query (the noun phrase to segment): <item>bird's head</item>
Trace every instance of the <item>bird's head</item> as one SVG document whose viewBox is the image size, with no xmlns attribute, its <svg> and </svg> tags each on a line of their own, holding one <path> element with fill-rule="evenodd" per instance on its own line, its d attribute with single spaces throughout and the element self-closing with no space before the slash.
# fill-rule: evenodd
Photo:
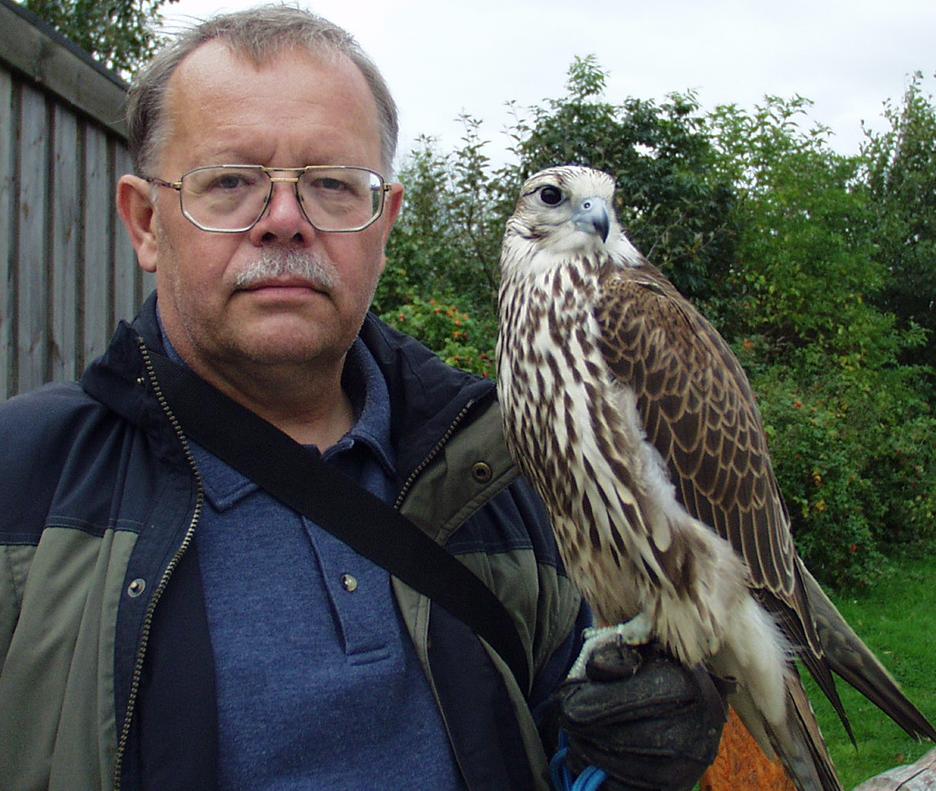
<svg viewBox="0 0 936 791">
<path fill-rule="evenodd" d="M 559 166 L 540 171 L 524 183 L 514 214 L 507 223 L 504 251 L 511 254 L 502 256 L 502 268 L 523 260 L 530 261 L 530 255 L 535 251 L 537 264 L 548 266 L 550 262 L 559 263 L 571 253 L 590 256 L 604 250 L 623 264 L 638 265 L 641 259 L 622 231 L 613 211 L 614 180 L 608 174 L 589 168 L 577 166 Z"/>
</svg>

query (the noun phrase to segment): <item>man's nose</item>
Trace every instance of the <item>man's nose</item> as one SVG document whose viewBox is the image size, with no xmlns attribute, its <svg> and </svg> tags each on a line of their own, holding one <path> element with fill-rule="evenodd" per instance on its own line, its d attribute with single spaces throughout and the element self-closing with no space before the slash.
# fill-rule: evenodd
<svg viewBox="0 0 936 791">
<path fill-rule="evenodd" d="M 315 234 L 315 229 L 306 218 L 300 205 L 295 182 L 288 178 L 274 178 L 269 202 L 261 218 L 250 232 L 251 240 L 256 244 L 275 242 L 279 243 L 292 242 L 299 244 L 307 244 Z"/>
</svg>

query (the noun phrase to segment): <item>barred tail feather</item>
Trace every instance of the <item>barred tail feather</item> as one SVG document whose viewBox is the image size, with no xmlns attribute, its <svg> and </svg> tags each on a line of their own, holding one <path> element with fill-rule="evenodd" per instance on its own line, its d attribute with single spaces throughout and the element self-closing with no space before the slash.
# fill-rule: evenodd
<svg viewBox="0 0 936 791">
<path fill-rule="evenodd" d="M 837 776 L 813 710 L 795 668 L 792 664 L 789 668 L 788 685 L 788 711 L 785 740 L 791 745 L 781 752 L 781 759 L 796 784 L 805 791 L 812 788 L 820 788 L 824 791 L 842 791 L 842 786 Z M 804 782 L 809 777 L 809 783 Z"/>
<path fill-rule="evenodd" d="M 803 580 L 822 646 L 831 669 L 868 698 L 913 738 L 936 741 L 936 729 L 927 719 L 906 697 L 890 674 L 847 623 L 806 568 L 800 564 Z"/>
</svg>

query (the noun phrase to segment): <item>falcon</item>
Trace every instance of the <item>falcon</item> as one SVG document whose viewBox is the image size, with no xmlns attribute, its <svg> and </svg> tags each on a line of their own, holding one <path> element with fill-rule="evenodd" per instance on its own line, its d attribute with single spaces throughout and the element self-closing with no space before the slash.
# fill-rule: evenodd
<svg viewBox="0 0 936 791">
<path fill-rule="evenodd" d="M 832 703 L 853 741 L 852 731 L 835 686 L 833 671 L 852 684 L 914 737 L 936 739 L 936 732 L 843 619 L 798 557 L 791 537 L 790 520 L 772 469 L 762 422 L 746 374 L 718 332 L 626 238 L 612 211 L 613 178 L 592 169 L 568 166 L 543 170 L 524 183 L 515 212 L 507 224 L 501 256 L 497 383 L 508 449 L 547 505 L 563 562 L 594 614 L 598 629 L 590 630 L 573 674 L 582 674 L 587 656 L 604 641 L 619 640 L 635 644 L 656 640 L 685 666 L 704 665 L 711 673 L 737 682 L 728 700 L 767 755 L 779 757 L 799 790 L 842 789 L 792 659 L 801 659 Z"/>
</svg>

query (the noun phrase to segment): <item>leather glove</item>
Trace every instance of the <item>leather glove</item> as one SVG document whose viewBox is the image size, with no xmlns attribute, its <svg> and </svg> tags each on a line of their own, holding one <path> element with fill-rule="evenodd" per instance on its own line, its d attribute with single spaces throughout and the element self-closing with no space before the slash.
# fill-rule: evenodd
<svg viewBox="0 0 936 791">
<path fill-rule="evenodd" d="M 716 756 L 727 710 L 724 697 L 730 686 L 713 678 L 702 668 L 690 670 L 662 651 L 658 645 L 632 646 L 610 644 L 595 650 L 586 667 L 586 680 L 566 681 L 559 689 L 561 727 L 566 731 L 569 745 L 567 768 L 579 775 L 589 764 L 602 769 L 608 774 L 601 791 L 635 791 L 639 790 L 679 791 L 691 789 Z"/>
</svg>

